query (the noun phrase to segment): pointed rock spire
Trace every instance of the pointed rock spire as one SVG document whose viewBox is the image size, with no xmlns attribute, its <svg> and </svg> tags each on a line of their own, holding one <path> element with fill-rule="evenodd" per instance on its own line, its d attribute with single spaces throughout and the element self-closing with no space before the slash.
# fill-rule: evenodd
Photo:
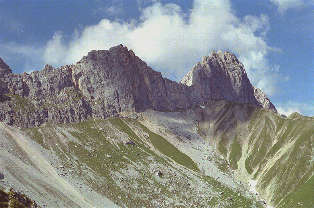
<svg viewBox="0 0 314 208">
<path fill-rule="evenodd" d="M 5 74 L 12 73 L 12 71 L 8 65 L 0 58 L 0 75 Z"/>
<path fill-rule="evenodd" d="M 257 89 L 250 83 L 243 65 L 232 52 L 213 51 L 209 56 L 203 57 L 201 62 L 197 63 L 187 75 L 185 75 L 181 81 L 181 83 L 192 88 L 192 92 L 193 100 L 200 102 L 208 100 L 218 100 L 223 99 L 234 102 L 243 103 L 248 103 L 261 106 L 262 107 L 276 111 L 275 107 L 261 90 Z"/>
</svg>

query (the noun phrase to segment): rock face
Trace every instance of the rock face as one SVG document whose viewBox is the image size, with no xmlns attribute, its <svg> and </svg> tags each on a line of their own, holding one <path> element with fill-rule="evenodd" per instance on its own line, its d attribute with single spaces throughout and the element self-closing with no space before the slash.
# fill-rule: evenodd
<svg viewBox="0 0 314 208">
<path fill-rule="evenodd" d="M 257 88 L 254 87 L 254 95 L 256 99 L 261 106 L 266 109 L 270 109 L 274 111 L 274 112 L 278 112 L 277 111 L 275 107 L 271 102 L 269 99 L 261 89 Z"/>
<path fill-rule="evenodd" d="M 11 73 L 12 72 L 8 65 L 0 58 L 0 76 L 4 74 Z"/>
<path fill-rule="evenodd" d="M 186 75 L 180 83 L 175 82 L 162 77 L 161 73 L 153 70 L 130 50 L 120 44 L 107 50 L 92 51 L 74 65 L 68 65 L 57 68 L 47 65 L 40 71 L 35 71 L 30 74 L 13 74 L 8 66 L 0 58 L 0 120 L 12 125 L 23 127 L 29 127 L 38 126 L 46 122 L 57 123 L 77 122 L 90 118 L 104 118 L 117 115 L 126 112 L 138 112 L 153 109 L 159 111 L 175 111 L 187 109 L 214 99 L 215 100 L 223 99 L 241 103 L 248 103 L 275 111 L 276 110 L 269 100 L 259 89 L 255 89 L 250 83 L 242 65 L 232 53 L 214 53 L 210 56 L 204 58 L 202 62 L 195 65 L 191 72 Z"/>
<path fill-rule="evenodd" d="M 248 103 L 263 107 L 263 108 L 275 111 L 277 110 L 275 108 L 266 96 L 261 90 L 253 87 L 248 78 L 245 70 L 243 64 L 239 62 L 235 55 L 229 52 L 225 52 L 217 51 L 219 52 L 214 52 L 209 56 L 203 57 L 202 62 L 197 63 L 193 68 L 181 81 L 181 83 L 190 86 L 191 95 L 192 99 L 198 102 L 205 102 L 209 100 L 226 100 L 241 103 Z"/>
</svg>

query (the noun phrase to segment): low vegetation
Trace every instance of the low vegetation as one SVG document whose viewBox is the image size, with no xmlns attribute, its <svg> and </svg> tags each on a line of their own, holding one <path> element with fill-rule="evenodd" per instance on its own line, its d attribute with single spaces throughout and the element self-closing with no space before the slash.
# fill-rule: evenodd
<svg viewBox="0 0 314 208">
<path fill-rule="evenodd" d="M 15 192 L 12 188 L 9 192 L 6 192 L 2 190 L 0 190 L 0 208 L 35 208 L 39 207 L 35 202 L 23 194 Z"/>
<path fill-rule="evenodd" d="M 245 172 L 253 179 L 259 181 L 256 188 L 261 194 L 266 199 L 274 205 L 280 207 L 310 207 L 309 204 L 313 203 L 314 189 L 309 188 L 313 183 L 314 164 L 313 159 L 314 127 L 312 118 L 302 116 L 298 114 L 286 118 L 262 109 L 256 109 L 254 113 L 248 116 L 246 124 L 247 126 L 247 132 L 243 132 L 243 126 L 235 126 L 228 130 L 229 134 L 225 133 L 215 139 L 218 146 L 218 150 L 229 162 L 232 168 L 241 172 Z M 216 128 L 221 123 L 231 123 L 230 117 L 226 116 L 236 110 L 236 105 L 230 107 L 228 111 L 224 111 L 220 117 L 216 118 L 216 125 L 212 128 Z M 244 167 L 239 166 L 239 161 L 245 155 L 244 162 Z M 237 137 L 235 132 L 239 132 L 247 136 Z M 205 130 L 200 131 L 205 132 Z"/>
<path fill-rule="evenodd" d="M 136 120 L 117 118 L 110 118 L 106 120 L 89 120 L 81 123 L 39 127 L 26 130 L 28 135 L 47 149 L 56 153 L 63 162 L 64 170 L 70 170 L 70 174 L 77 175 L 85 184 L 122 207 L 190 207 L 194 206 L 201 207 L 217 206 L 230 207 L 262 207 L 254 199 L 245 197 L 242 192 L 238 192 L 208 176 L 204 176 L 200 171 L 196 163 L 187 155 L 183 153 L 161 136 L 153 132 Z"/>
</svg>

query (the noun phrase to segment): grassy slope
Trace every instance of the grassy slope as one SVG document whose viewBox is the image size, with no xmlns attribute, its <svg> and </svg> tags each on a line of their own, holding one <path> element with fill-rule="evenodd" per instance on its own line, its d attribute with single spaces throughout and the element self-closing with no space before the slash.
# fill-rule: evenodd
<svg viewBox="0 0 314 208">
<path fill-rule="evenodd" d="M 293 207 L 298 202 L 305 207 L 310 203 L 314 203 L 313 197 L 314 195 L 314 188 L 309 188 L 312 184 L 314 170 L 313 157 L 314 127 L 314 120 L 309 118 L 299 116 L 295 118 L 284 118 L 271 112 L 260 109 L 256 109 L 252 114 L 248 116 L 249 119 L 243 122 L 248 124 L 247 133 L 237 124 L 232 130 L 228 129 L 221 134 L 216 138 L 219 152 L 230 161 L 230 166 L 234 169 L 241 169 L 251 175 L 252 178 L 259 181 L 257 188 L 271 203 L 276 205 L 280 204 L 280 207 Z M 233 104 L 227 108 L 214 119 L 216 130 L 223 131 L 220 124 L 232 123 L 232 120 L 238 121 L 234 116 L 235 112 L 245 115 L 244 105 L 239 113 L 238 104 Z M 246 156 L 245 161 L 245 167 L 238 167 L 238 162 L 243 154 Z M 243 137 L 234 136 L 240 133 L 248 135 Z M 248 144 L 248 148 L 244 149 L 244 143 Z M 209 116 L 216 112 L 210 112 Z M 200 129 L 203 133 L 206 129 Z"/>
<path fill-rule="evenodd" d="M 204 207 L 212 206 L 235 207 L 252 207 L 255 202 L 245 197 L 233 190 L 221 184 L 212 178 L 203 176 L 199 171 L 197 166 L 190 157 L 180 151 L 172 145 L 164 138 L 159 135 L 152 132 L 144 126 L 134 120 L 125 120 L 117 118 L 113 118 L 105 120 L 92 120 L 80 123 L 55 126 L 47 126 L 38 128 L 28 129 L 26 131 L 32 138 L 44 147 L 53 151 L 64 161 L 64 168 L 74 170 L 82 181 L 90 186 L 95 190 L 121 206 L 136 207 L 155 207 L 161 204 L 172 207 L 189 207 L 193 206 Z M 156 176 L 156 170 L 162 171 L 162 177 Z M 144 137 L 137 132 L 147 133 L 148 138 Z M 149 144 L 153 145 L 157 152 L 150 148 Z M 134 145 L 125 143 L 128 141 L 133 141 Z M 132 129 L 138 129 L 134 132 Z"/>
<path fill-rule="evenodd" d="M 289 194 L 280 202 L 278 206 L 279 208 L 292 207 L 310 207 L 308 208 L 314 207 L 313 199 L 314 193 L 313 195 L 314 185 L 314 179 L 313 175 L 310 179 L 301 185 L 298 186 L 295 191 Z"/>
<path fill-rule="evenodd" d="M 256 170 L 255 177 L 261 181 L 259 188 L 263 190 L 267 189 L 272 190 L 268 195 L 272 195 L 271 200 L 273 204 L 278 204 L 282 199 L 287 200 L 286 195 L 295 192 L 299 186 L 301 186 L 313 175 L 314 167 L 313 162 L 311 162 L 312 155 L 314 128 L 313 121 L 305 119 L 285 119 L 271 113 L 262 111 L 259 115 L 258 121 L 250 121 L 256 123 L 252 127 L 252 132 L 258 128 L 263 128 L 261 134 L 252 139 L 254 144 L 251 149 L 249 158 L 247 160 L 251 168 Z M 305 196 L 299 198 L 300 202 L 304 201 L 313 200 L 313 198 L 307 198 L 310 196 L 314 196 L 314 189 L 308 194 L 303 195 Z M 264 125 L 260 124 L 264 121 Z M 273 125 L 270 124 L 274 121 Z"/>
<path fill-rule="evenodd" d="M 150 141 L 153 145 L 158 151 L 172 159 L 179 164 L 184 166 L 187 168 L 191 169 L 191 170 L 199 172 L 199 169 L 192 159 L 185 154 L 181 152 L 171 144 L 165 139 L 159 135 L 152 132 L 147 128 L 141 124 L 140 125 L 140 126 L 143 130 L 149 134 L 149 137 Z"/>
</svg>

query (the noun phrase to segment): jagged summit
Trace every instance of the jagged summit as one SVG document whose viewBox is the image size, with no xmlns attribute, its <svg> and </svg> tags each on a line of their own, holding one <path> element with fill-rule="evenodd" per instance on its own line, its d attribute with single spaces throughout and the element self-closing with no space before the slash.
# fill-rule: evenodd
<svg viewBox="0 0 314 208">
<path fill-rule="evenodd" d="M 12 73 L 12 72 L 9 66 L 0 58 L 0 75 L 3 74 L 5 74 Z"/>
<path fill-rule="evenodd" d="M 247 78 L 245 70 L 243 65 L 236 57 L 233 53 L 229 52 L 216 51 L 212 51 L 210 56 L 206 56 L 202 57 L 202 61 L 195 64 L 190 72 L 186 75 L 185 75 L 181 81 L 181 83 L 190 86 L 197 84 L 201 79 L 206 82 L 210 80 L 203 80 L 211 77 L 215 79 L 222 79 L 219 76 L 225 77 L 226 75 L 230 77 L 237 77 L 242 76 Z M 240 81 L 242 80 L 237 80 Z"/>
<path fill-rule="evenodd" d="M 201 79 L 207 79 L 211 77 L 215 79 L 222 79 L 219 76 L 225 77 L 226 75 L 231 78 L 232 77 L 237 77 L 242 76 L 247 80 L 246 72 L 243 65 L 237 58 L 233 53 L 227 51 L 223 52 L 221 51 L 215 52 L 217 51 L 212 51 L 210 55 L 202 57 L 202 60 L 193 66 L 192 70 L 187 73 L 180 82 L 185 85 L 190 86 L 197 84 Z M 203 81 L 209 81 L 208 79 Z M 237 81 L 242 81 L 240 80 L 234 80 Z"/>
<path fill-rule="evenodd" d="M 251 104 L 275 111 L 275 108 L 261 91 L 254 88 L 248 79 L 243 66 L 233 54 L 228 52 L 214 52 L 211 56 L 203 58 L 202 62 L 196 64 L 190 72 L 178 83 L 162 77 L 161 73 L 153 70 L 143 61 L 135 55 L 133 51 L 122 45 L 118 45 L 107 50 L 94 50 L 90 52 L 75 64 L 55 68 L 47 64 L 44 69 L 27 74 L 13 74 L 0 78 L 1 88 L 0 96 L 4 101 L 0 103 L 0 120 L 12 125 L 27 127 L 40 125 L 48 121 L 58 123 L 76 122 L 90 118 L 104 118 L 128 112 L 139 112 L 151 109 L 158 111 L 174 111 L 185 110 L 197 105 L 201 105 L 211 100 L 225 100 L 234 102 Z"/>
<path fill-rule="evenodd" d="M 192 94 L 194 99 L 199 100 L 205 99 L 206 100 L 218 100 L 222 99 L 242 103 L 249 103 L 262 106 L 263 108 L 270 109 L 276 112 L 276 108 L 271 103 L 267 97 L 261 90 L 256 88 L 250 83 L 243 65 L 232 52 L 213 51 L 210 55 L 202 58 L 202 61 L 197 63 L 187 75 L 182 78 L 181 83 L 186 85 L 194 89 Z"/>
</svg>

